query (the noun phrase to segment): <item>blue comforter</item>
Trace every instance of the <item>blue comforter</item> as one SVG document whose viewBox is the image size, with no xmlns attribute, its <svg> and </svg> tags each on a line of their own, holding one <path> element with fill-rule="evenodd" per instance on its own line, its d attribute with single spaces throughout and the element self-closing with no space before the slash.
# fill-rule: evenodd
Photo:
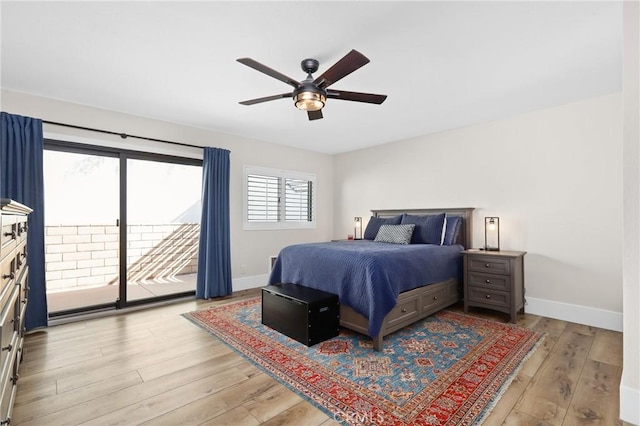
<svg viewBox="0 0 640 426">
<path fill-rule="evenodd" d="M 295 283 L 337 294 L 341 303 L 350 307 L 369 320 L 369 336 L 378 336 L 385 315 L 391 311 L 396 304 L 398 293 L 453 278 L 461 279 L 462 272 L 461 245 L 444 246 L 427 244 L 417 244 L 403 245 L 375 242 L 368 240 L 302 244 L 289 246 L 281 251 L 272 270 L 269 283 Z"/>
</svg>

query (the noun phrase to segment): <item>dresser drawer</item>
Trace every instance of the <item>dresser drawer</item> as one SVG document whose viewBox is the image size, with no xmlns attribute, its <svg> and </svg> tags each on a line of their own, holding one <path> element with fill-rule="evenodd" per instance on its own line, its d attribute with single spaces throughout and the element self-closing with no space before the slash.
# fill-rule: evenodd
<svg viewBox="0 0 640 426">
<path fill-rule="evenodd" d="M 17 298 L 20 290 L 19 286 L 14 286 L 11 292 L 10 298 L 4 303 L 0 316 L 0 366 L 4 366 L 10 357 L 15 355 L 16 348 L 15 347 L 18 335 L 15 321 L 16 315 Z"/>
<path fill-rule="evenodd" d="M 0 390 L 1 393 L 0 398 L 0 421 L 4 425 L 9 417 L 9 411 L 11 408 L 11 401 L 12 393 L 14 386 L 12 380 L 7 380 L 4 384 Z"/>
<path fill-rule="evenodd" d="M 14 216 L 2 216 L 2 226 L 0 232 L 0 250 L 2 254 L 2 257 L 11 252 L 15 246 L 17 239 L 18 235 L 17 228 L 17 218 Z"/>
<path fill-rule="evenodd" d="M 29 271 L 29 267 L 25 266 L 22 270 L 17 280 L 16 279 L 16 284 L 20 289 L 19 299 L 19 303 L 26 305 L 28 297 L 29 290 L 28 279 Z"/>
<path fill-rule="evenodd" d="M 468 256 L 468 270 L 473 271 L 484 272 L 496 274 L 507 275 L 511 275 L 510 263 L 509 259 L 504 259 L 496 257 L 482 256 Z"/>
<path fill-rule="evenodd" d="M 16 229 L 17 237 L 17 242 L 24 241 L 27 239 L 28 226 L 27 220 L 29 220 L 25 217 L 20 217 L 17 220 Z"/>
<path fill-rule="evenodd" d="M 16 365 L 15 370 L 14 369 L 16 379 L 15 380 L 17 385 L 18 380 L 20 376 L 17 371 L 20 371 L 20 364 L 24 358 L 23 353 L 24 355 L 24 337 L 18 337 L 18 341 L 17 346 L 18 348 L 16 354 L 16 359 L 15 361 Z"/>
<path fill-rule="evenodd" d="M 393 327 L 393 326 L 406 321 L 417 317 L 419 313 L 419 308 L 418 299 L 417 297 L 402 302 L 395 306 L 392 310 L 387 316 L 387 324 L 389 328 Z"/>
<path fill-rule="evenodd" d="M 12 256 L 7 257 L 0 262 L 0 294 L 4 294 L 6 288 L 15 282 L 16 274 L 15 270 L 16 266 L 16 258 L 14 254 L 10 255 Z"/>
<path fill-rule="evenodd" d="M 472 286 L 468 286 L 468 295 L 469 301 L 474 303 L 477 306 L 491 306 L 507 308 L 511 307 L 510 300 L 511 293 L 503 291 Z"/>
<path fill-rule="evenodd" d="M 26 241 L 18 243 L 18 247 L 15 251 L 15 275 L 16 279 L 22 275 L 22 271 L 26 268 Z"/>
<path fill-rule="evenodd" d="M 511 287 L 511 277 L 506 275 L 489 274 L 474 272 L 468 272 L 468 281 L 469 285 L 490 289 L 493 289 L 506 291 L 510 291 Z"/>
<path fill-rule="evenodd" d="M 6 377 L 3 382 L 2 388 L 0 390 L 0 421 L 2 425 L 7 425 L 12 424 L 10 420 L 17 390 L 17 375 L 15 372 L 15 368 L 14 364 L 16 357 L 14 356 L 7 360 L 6 370 Z M 4 369 L 2 373 L 5 373 Z"/>
</svg>

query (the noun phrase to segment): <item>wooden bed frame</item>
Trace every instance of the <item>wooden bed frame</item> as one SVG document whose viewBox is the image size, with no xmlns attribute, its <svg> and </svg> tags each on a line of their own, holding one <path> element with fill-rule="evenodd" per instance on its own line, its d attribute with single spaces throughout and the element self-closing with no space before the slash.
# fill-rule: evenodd
<svg viewBox="0 0 640 426">
<path fill-rule="evenodd" d="M 372 336 L 373 340 L 373 347 L 375 351 L 381 351 L 384 336 L 389 334 L 439 311 L 457 302 L 462 299 L 462 283 L 455 279 L 445 281 L 428 285 L 400 293 L 395 308 L 385 316 L 380 333 L 376 336 Z M 430 215 L 442 213 L 453 216 L 461 216 L 463 220 L 457 242 L 467 248 L 472 248 L 472 218 L 473 208 L 452 208 L 450 209 L 420 209 L 398 210 L 372 210 L 373 216 L 383 218 L 396 216 L 403 213 L 415 215 Z M 340 305 L 340 325 L 344 327 L 363 334 L 368 335 L 368 320 L 346 305 Z"/>
</svg>

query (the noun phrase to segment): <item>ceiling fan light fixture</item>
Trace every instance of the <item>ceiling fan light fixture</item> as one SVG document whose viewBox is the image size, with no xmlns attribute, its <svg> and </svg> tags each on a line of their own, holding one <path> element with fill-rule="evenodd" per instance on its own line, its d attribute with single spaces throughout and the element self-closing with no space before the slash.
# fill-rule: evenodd
<svg viewBox="0 0 640 426">
<path fill-rule="evenodd" d="M 325 104 L 326 100 L 326 96 L 322 92 L 316 91 L 303 91 L 298 93 L 294 94 L 294 99 L 295 105 L 298 109 L 306 111 L 317 111 L 323 108 Z"/>
</svg>

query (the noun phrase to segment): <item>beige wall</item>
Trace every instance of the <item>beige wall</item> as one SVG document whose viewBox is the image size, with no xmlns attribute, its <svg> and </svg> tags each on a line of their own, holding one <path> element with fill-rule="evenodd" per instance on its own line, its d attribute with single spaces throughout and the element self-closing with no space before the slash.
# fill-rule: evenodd
<svg viewBox="0 0 640 426">
<path fill-rule="evenodd" d="M 623 219 L 624 233 L 623 280 L 624 318 L 623 351 L 624 364 L 620 389 L 620 411 L 622 420 L 640 425 L 640 362 L 639 358 L 640 346 L 640 197 L 640 26 L 640 8 L 638 2 L 625 2 L 624 7 L 623 93 L 624 97 L 624 149 L 623 153 L 624 181 L 624 215 Z"/>
<path fill-rule="evenodd" d="M 504 120 L 482 124 L 339 155 L 335 159 L 335 191 L 334 195 L 336 236 L 343 236 L 352 229 L 351 221 L 354 216 L 369 217 L 371 208 L 475 207 L 474 246 L 483 244 L 483 216 L 500 216 L 501 248 L 526 251 L 525 268 L 528 309 L 550 316 L 570 315 L 568 319 L 589 324 L 598 315 L 602 316 L 600 326 L 621 330 L 622 322 L 622 167 L 621 94 L 617 93 L 567 105 L 542 110 Z"/>
<path fill-rule="evenodd" d="M 235 289 L 239 288 L 235 284 L 239 278 L 244 285 L 263 285 L 268 271 L 268 258 L 286 245 L 304 242 L 328 240 L 333 234 L 333 165 L 331 156 L 180 125 L 164 122 L 8 91 L 2 91 L 2 111 L 54 121 L 197 145 L 223 148 L 231 150 L 230 195 L 232 267 Z M 317 227 L 313 229 L 270 231 L 246 231 L 242 229 L 243 201 L 243 165 L 259 166 L 312 173 L 316 175 L 317 195 Z M 128 139 L 93 132 L 79 131 L 58 126 L 44 125 L 45 136 L 54 137 L 59 135 L 65 139 L 107 146 L 115 146 L 138 150 L 197 158 L 202 158 L 202 150 Z"/>
</svg>

